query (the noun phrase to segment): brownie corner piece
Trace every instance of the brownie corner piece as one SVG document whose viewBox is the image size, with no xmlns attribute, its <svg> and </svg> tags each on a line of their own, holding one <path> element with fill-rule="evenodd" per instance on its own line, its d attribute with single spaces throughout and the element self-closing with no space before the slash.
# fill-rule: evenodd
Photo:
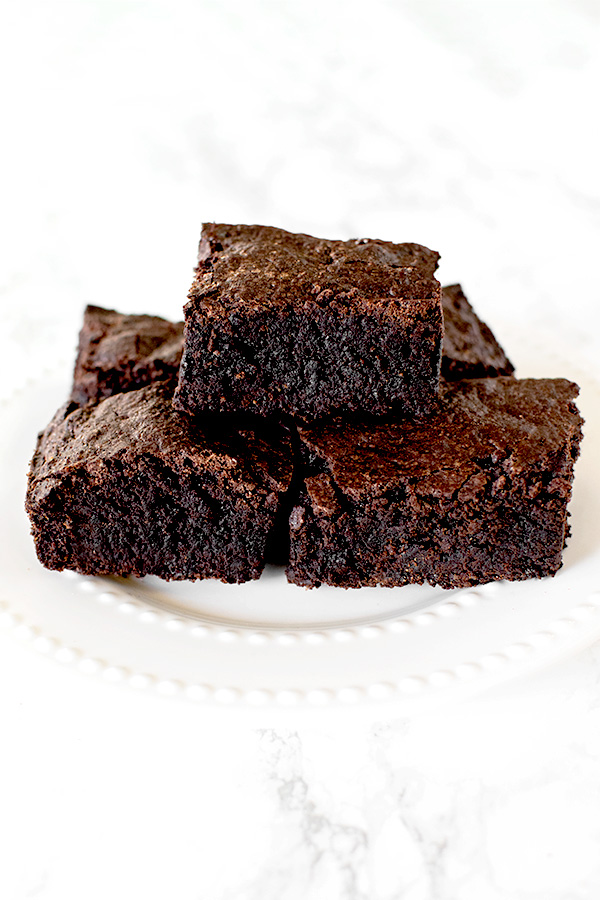
<svg viewBox="0 0 600 900">
<path fill-rule="evenodd" d="M 160 383 L 136 391 L 116 394 L 92 406 L 63 405 L 39 439 L 30 467 L 26 503 L 38 558 L 45 567 L 56 570 L 71 569 L 84 574 L 155 575 L 168 580 L 216 577 L 226 582 L 241 582 L 260 577 L 273 528 L 278 526 L 282 502 L 293 474 L 289 436 L 267 424 L 213 420 L 193 423 L 172 409 L 172 389 Z"/>
<path fill-rule="evenodd" d="M 79 405 L 97 401 L 117 393 L 138 389 L 154 382 L 174 379 L 178 371 L 182 352 L 183 332 L 183 323 L 174 323 L 157 316 L 145 315 L 126 315 L 111 309 L 88 305 L 85 310 L 79 337 L 78 351 L 74 370 L 71 400 Z"/>
<path fill-rule="evenodd" d="M 441 373 L 445 379 L 452 380 L 509 375 L 514 374 L 514 367 L 508 358 L 489 327 L 478 317 L 464 293 L 459 283 L 443 287 L 441 296 L 444 320 L 444 332 Z"/>
<path fill-rule="evenodd" d="M 579 452 L 582 420 L 575 404 L 578 387 L 565 379 L 518 379 L 504 377 L 447 382 L 442 387 L 438 410 L 427 422 L 390 420 L 362 422 L 330 421 L 299 427 L 305 474 L 303 489 L 290 517 L 290 562 L 287 572 L 289 581 L 312 588 L 322 583 L 349 588 L 370 585 L 393 586 L 425 582 L 445 588 L 466 587 L 495 580 L 515 580 L 552 575 L 559 570 L 568 529 L 567 520 L 574 465 Z"/>
<path fill-rule="evenodd" d="M 409 415 L 430 412 L 438 392 L 443 327 L 439 284 L 434 275 L 439 254 L 417 244 L 398 244 L 377 240 L 326 240 L 265 226 L 208 224 L 203 227 L 198 266 L 185 309 L 185 343 L 174 405 L 186 413 L 250 411 L 265 415 L 283 413 L 310 419 L 342 411 L 381 414 L 394 408 Z"/>
</svg>

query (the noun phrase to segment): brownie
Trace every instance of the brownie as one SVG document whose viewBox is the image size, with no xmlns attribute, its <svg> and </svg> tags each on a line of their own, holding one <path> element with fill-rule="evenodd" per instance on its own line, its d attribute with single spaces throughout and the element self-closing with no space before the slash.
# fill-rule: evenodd
<svg viewBox="0 0 600 900">
<path fill-rule="evenodd" d="M 265 226 L 206 224 L 203 229 L 195 278 L 185 308 L 184 349 L 175 401 L 176 408 L 189 413 L 253 411 L 260 414 L 285 413 L 307 419 L 345 410 L 381 414 L 392 410 L 411 415 L 431 412 L 438 392 L 442 330 L 440 287 L 434 276 L 439 254 L 417 244 L 395 244 L 378 240 L 324 240 Z"/>
<path fill-rule="evenodd" d="M 346 587 L 373 585 L 391 586 L 426 582 L 446 588 L 464 587 L 501 579 L 515 580 L 552 575 L 559 569 L 567 529 L 567 507 L 583 423 L 574 402 L 579 387 L 563 379 L 523 380 L 503 377 L 443 383 L 438 408 L 426 422 L 391 419 L 322 422 L 299 428 L 305 468 L 301 496 L 290 517 L 291 548 L 288 580 L 311 588 L 324 583 Z"/>
<path fill-rule="evenodd" d="M 39 438 L 30 469 L 26 503 L 39 561 L 49 569 L 71 569 L 85 574 L 156 575 L 169 580 L 214 577 L 229 583 L 258 578 L 263 568 L 267 544 L 273 540 L 273 529 L 279 527 L 279 515 L 293 473 L 290 437 L 270 423 L 209 416 L 195 423 L 173 410 L 171 385 L 158 384 L 106 398 L 97 404 L 78 407 L 71 403 L 62 407 Z"/>
<path fill-rule="evenodd" d="M 126 315 L 96 306 L 87 306 L 79 338 L 79 347 L 75 366 L 71 399 L 80 406 L 121 392 L 135 390 L 148 384 L 174 378 L 178 373 L 182 350 L 183 323 L 173 323 L 157 316 L 143 315 Z"/>
<path fill-rule="evenodd" d="M 75 368 L 71 399 L 79 405 L 129 390 L 135 390 L 144 385 L 173 378 L 177 375 L 183 347 L 183 323 L 173 323 L 157 316 L 125 314 L 95 306 L 87 306 L 79 339 L 79 351 Z M 446 379 L 484 377 L 511 374 L 514 370 L 488 326 L 478 318 L 458 284 L 442 288 L 442 303 L 445 335 L 443 341 L 441 371 Z"/>
<path fill-rule="evenodd" d="M 441 373 L 446 380 L 456 380 L 466 378 L 493 377 L 513 374 L 514 368 L 488 326 L 479 319 L 463 292 L 459 283 L 442 288 L 442 301 L 444 326 Z"/>
</svg>

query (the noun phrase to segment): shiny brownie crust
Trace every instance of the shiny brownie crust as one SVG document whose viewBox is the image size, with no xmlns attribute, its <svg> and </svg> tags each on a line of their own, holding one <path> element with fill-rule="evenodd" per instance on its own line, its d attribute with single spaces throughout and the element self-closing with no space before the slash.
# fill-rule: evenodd
<svg viewBox="0 0 600 900">
<path fill-rule="evenodd" d="M 439 255 L 418 244 L 400 244 L 371 240 L 333 241 L 264 226 L 204 225 L 199 251 L 199 263 L 185 310 L 185 341 L 175 405 L 187 413 L 252 411 L 260 414 L 283 413 L 309 419 L 341 411 L 358 411 L 380 414 L 394 409 L 403 414 L 424 414 L 432 409 L 438 392 L 442 333 L 441 289 L 434 275 Z"/>
<path fill-rule="evenodd" d="M 279 527 L 282 504 L 292 478 L 292 455 L 289 437 L 278 426 L 210 418 L 193 423 L 173 410 L 171 386 L 160 384 L 120 394 L 81 408 L 72 403 L 63 406 L 39 438 L 30 469 L 26 502 L 38 558 L 45 567 L 58 570 L 71 569 L 86 575 L 156 575 L 169 580 L 214 577 L 226 582 L 241 582 L 260 577 L 275 527 Z"/>
<path fill-rule="evenodd" d="M 514 367 L 488 326 L 478 317 L 458 283 L 442 288 L 442 301 L 444 324 L 444 334 L 441 371 L 443 377 L 448 380 L 490 377 L 513 374 Z"/>
<path fill-rule="evenodd" d="M 437 411 L 424 423 L 393 420 L 324 422 L 298 428 L 305 468 L 300 498 L 291 515 L 289 581 L 312 588 L 323 583 L 345 587 L 372 585 L 391 586 L 426 582 L 446 588 L 463 587 L 500 579 L 515 580 L 552 575 L 558 570 L 567 533 L 567 513 L 575 460 L 578 456 L 582 421 L 574 402 L 578 387 L 562 379 L 525 380 L 503 377 L 444 383 Z"/>
<path fill-rule="evenodd" d="M 176 378 L 178 373 L 182 351 L 183 323 L 173 323 L 157 316 L 143 315 L 126 315 L 113 310 L 95 306 L 87 306 L 79 338 L 78 352 L 74 371 L 71 400 L 79 405 L 97 401 L 117 393 L 138 389 L 149 384 Z"/>
</svg>

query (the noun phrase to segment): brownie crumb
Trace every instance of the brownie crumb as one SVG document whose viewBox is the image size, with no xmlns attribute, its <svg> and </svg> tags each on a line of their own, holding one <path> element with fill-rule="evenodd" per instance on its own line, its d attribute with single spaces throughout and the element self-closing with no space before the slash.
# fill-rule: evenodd
<svg viewBox="0 0 600 900">
<path fill-rule="evenodd" d="M 440 287 L 434 276 L 439 254 L 417 244 L 397 244 L 376 240 L 325 240 L 264 226 L 206 224 L 203 228 L 198 266 L 185 311 L 185 341 L 175 405 L 186 413 L 252 411 L 263 415 L 283 413 L 309 419 L 345 410 L 380 414 L 395 409 L 408 415 L 424 414 L 432 410 L 438 393 L 442 331 Z"/>
<path fill-rule="evenodd" d="M 582 421 L 574 402 L 579 387 L 563 379 L 520 380 L 502 375 L 497 378 L 445 382 L 437 411 L 425 422 L 392 419 L 363 421 L 336 420 L 299 427 L 305 471 L 300 497 L 290 517 L 291 546 L 288 579 L 294 583 L 310 587 L 323 583 L 346 587 L 373 585 L 392 586 L 425 582 L 447 588 L 465 587 L 500 579 L 515 580 L 552 575 L 559 569 L 567 532 L 567 505 L 570 499 L 574 463 L 578 455 Z"/>
<path fill-rule="evenodd" d="M 71 402 L 62 407 L 39 439 L 30 468 L 26 504 L 39 561 L 50 569 L 71 569 L 84 574 L 155 575 L 168 580 L 215 577 L 230 583 L 258 578 L 264 566 L 266 549 L 275 527 L 279 528 L 281 507 L 292 478 L 292 453 L 289 435 L 273 423 L 211 416 L 192 422 L 172 409 L 172 385 L 156 384 L 134 391 L 116 394 L 94 405 L 75 407 Z"/>
</svg>

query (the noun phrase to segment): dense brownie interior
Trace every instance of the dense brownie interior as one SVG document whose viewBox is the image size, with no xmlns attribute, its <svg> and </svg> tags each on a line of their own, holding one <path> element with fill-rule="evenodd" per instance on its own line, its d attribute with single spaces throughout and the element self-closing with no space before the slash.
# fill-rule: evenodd
<svg viewBox="0 0 600 900">
<path fill-rule="evenodd" d="M 441 289 L 434 276 L 439 255 L 419 245 L 367 240 L 331 241 L 262 226 L 205 225 L 184 325 L 153 316 L 129 315 L 89 305 L 84 314 L 71 398 L 40 436 L 29 474 L 27 504 L 39 560 L 51 569 L 71 568 L 87 574 L 156 575 L 169 579 L 216 577 L 233 583 L 259 577 L 265 561 L 288 562 L 288 580 L 311 587 L 324 583 L 347 587 L 430 582 L 445 587 L 462 587 L 490 580 L 538 577 L 556 573 L 568 531 L 567 510 L 582 421 L 574 402 L 578 387 L 562 379 L 516 381 L 511 363 L 486 324 L 478 318 L 458 284 Z"/>
<path fill-rule="evenodd" d="M 410 415 L 430 411 L 438 391 L 442 330 L 440 287 L 434 276 L 439 255 L 420 245 L 367 240 L 341 241 L 325 240 L 263 226 L 204 225 L 198 267 L 185 310 L 185 343 L 175 403 L 186 412 L 248 410 L 266 415 L 277 411 L 311 419 L 340 409 L 381 413 L 396 407 Z"/>
<path fill-rule="evenodd" d="M 193 423 L 172 409 L 172 388 L 159 384 L 108 398 L 96 405 L 79 408 L 70 403 L 60 409 L 40 438 L 30 468 L 27 502 L 38 558 L 51 569 L 69 568 L 86 574 L 157 575 L 167 579 L 216 577 L 233 583 L 259 577 L 264 565 L 266 549 L 292 476 L 292 461 L 289 437 L 274 424 L 207 418 Z"/>
<path fill-rule="evenodd" d="M 387 420 L 321 422 L 298 429 L 304 452 L 306 477 L 300 501 L 292 512 L 289 580 L 309 587 L 324 583 L 350 587 L 430 582 L 449 589 L 499 579 L 519 579 L 554 574 L 561 565 L 574 462 L 578 454 L 582 420 L 574 403 L 578 387 L 563 379 L 523 380 L 503 377 L 443 384 L 438 410 L 426 422 Z"/>
<path fill-rule="evenodd" d="M 72 400 L 80 405 L 122 392 L 176 377 L 183 349 L 183 323 L 173 323 L 157 316 L 125 314 L 95 306 L 87 306 L 79 338 L 79 350 L 73 379 Z M 514 372 L 513 368 L 488 326 L 479 319 L 458 284 L 442 289 L 444 332 L 441 372 L 448 379 L 490 377 Z"/>
</svg>

